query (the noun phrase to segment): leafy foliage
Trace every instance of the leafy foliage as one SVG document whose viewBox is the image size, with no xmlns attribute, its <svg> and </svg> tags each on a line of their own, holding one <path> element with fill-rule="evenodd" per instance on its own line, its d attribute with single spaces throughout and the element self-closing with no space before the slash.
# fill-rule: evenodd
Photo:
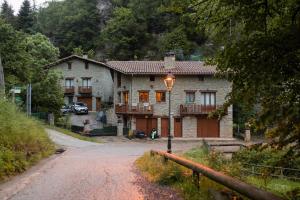
<svg viewBox="0 0 300 200">
<path fill-rule="evenodd" d="M 298 91 L 300 91 L 300 58 L 299 54 L 300 50 L 300 16 L 299 1 L 290 0 L 278 1 L 263 0 L 257 1 L 238 1 L 240 2 L 222 0 L 206 1 L 200 1 L 196 0 L 190 7 L 194 10 L 191 15 L 196 16 L 199 25 L 205 26 L 215 40 L 219 41 L 223 44 L 224 48 L 220 49 L 218 54 L 212 62 L 218 66 L 219 72 L 233 82 L 233 90 L 230 96 L 230 103 L 238 102 L 249 108 L 259 105 L 258 114 L 250 121 L 256 128 L 256 130 L 263 130 L 269 136 L 282 145 L 289 144 L 295 142 L 299 149 L 300 127 L 300 96 Z"/>
<path fill-rule="evenodd" d="M 48 6 L 39 10 L 38 17 L 38 22 L 37 26 L 39 31 L 40 31 L 47 36 L 53 41 L 55 45 L 59 47 L 62 56 L 70 55 L 73 49 L 80 46 L 86 51 L 96 48 L 97 40 L 100 30 L 99 28 L 101 20 L 97 6 L 98 0 L 66 0 L 61 2 L 56 1 L 48 2 Z"/>
</svg>

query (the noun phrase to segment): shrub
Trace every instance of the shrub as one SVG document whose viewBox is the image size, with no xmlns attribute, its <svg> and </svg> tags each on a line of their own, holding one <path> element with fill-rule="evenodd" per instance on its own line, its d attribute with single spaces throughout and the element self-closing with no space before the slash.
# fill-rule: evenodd
<svg viewBox="0 0 300 200">
<path fill-rule="evenodd" d="M 38 160 L 51 154 L 54 149 L 54 145 L 48 137 L 42 125 L 37 121 L 33 119 L 27 117 L 22 113 L 12 104 L 4 100 L 0 100 L 0 180 L 7 177 L 23 171 Z"/>
</svg>

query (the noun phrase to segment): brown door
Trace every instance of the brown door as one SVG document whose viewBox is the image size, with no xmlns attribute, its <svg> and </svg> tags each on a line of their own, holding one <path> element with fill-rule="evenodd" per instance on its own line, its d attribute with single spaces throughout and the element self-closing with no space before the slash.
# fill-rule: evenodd
<svg viewBox="0 0 300 200">
<path fill-rule="evenodd" d="M 182 119 L 180 118 L 175 118 L 174 121 L 174 137 L 182 137 Z"/>
<path fill-rule="evenodd" d="M 96 111 L 100 111 L 101 107 L 101 99 L 102 98 L 98 97 L 96 99 Z"/>
<path fill-rule="evenodd" d="M 219 137 L 219 121 L 215 119 L 199 118 L 197 120 L 197 136 L 200 137 Z"/>
<path fill-rule="evenodd" d="M 147 133 L 147 119 L 143 118 L 136 118 L 136 130 L 139 131 L 144 131 L 142 132 Z"/>
<path fill-rule="evenodd" d="M 92 109 L 92 97 L 78 97 L 78 101 L 86 104 L 90 112 Z"/>
<path fill-rule="evenodd" d="M 136 130 L 138 131 L 142 131 L 148 136 L 151 132 L 153 128 L 157 129 L 157 119 L 155 118 L 136 118 Z"/>
<path fill-rule="evenodd" d="M 167 137 L 168 135 L 169 120 L 168 118 L 161 118 L 161 137 Z"/>
</svg>

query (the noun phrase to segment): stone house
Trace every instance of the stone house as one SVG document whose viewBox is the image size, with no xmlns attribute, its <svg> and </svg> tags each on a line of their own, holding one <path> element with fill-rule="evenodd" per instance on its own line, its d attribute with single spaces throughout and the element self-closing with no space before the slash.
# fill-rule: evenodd
<svg viewBox="0 0 300 200">
<path fill-rule="evenodd" d="M 113 77 L 114 99 L 115 112 L 118 120 L 118 135 L 122 135 L 129 129 L 142 131 L 149 134 L 154 127 L 162 137 L 166 137 L 168 133 L 168 116 L 169 112 L 168 93 L 163 79 L 169 71 L 175 76 L 176 80 L 171 93 L 171 135 L 178 137 L 194 138 L 199 137 L 215 137 L 230 138 L 233 136 L 232 123 L 232 106 L 229 107 L 226 115 L 220 120 L 207 118 L 209 112 L 214 110 L 225 102 L 225 97 L 231 90 L 231 83 L 226 80 L 215 77 L 216 69 L 212 66 L 204 66 L 204 62 L 192 61 L 175 61 L 175 55 L 170 55 L 162 61 L 110 61 L 106 64 L 113 69 L 114 73 Z"/>
<path fill-rule="evenodd" d="M 113 72 L 106 64 L 90 59 L 86 57 L 82 57 L 75 55 L 71 55 L 73 56 L 66 57 L 48 65 L 51 69 L 59 71 L 62 73 L 63 79 L 61 80 L 61 84 L 64 89 L 64 94 L 65 104 L 68 105 L 72 103 L 77 101 L 85 103 L 88 107 L 90 111 L 96 111 L 100 110 L 101 104 L 104 102 L 113 102 Z"/>
</svg>

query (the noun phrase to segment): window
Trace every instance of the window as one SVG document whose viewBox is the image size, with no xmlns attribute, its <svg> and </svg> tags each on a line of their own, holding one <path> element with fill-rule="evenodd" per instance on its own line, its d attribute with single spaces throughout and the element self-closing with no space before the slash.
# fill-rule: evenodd
<svg viewBox="0 0 300 200">
<path fill-rule="evenodd" d="M 152 75 L 149 77 L 150 81 L 153 81 L 151 82 L 155 81 L 155 76 Z"/>
<path fill-rule="evenodd" d="M 74 79 L 68 78 L 70 79 L 65 79 L 65 87 L 70 88 L 74 86 Z"/>
<path fill-rule="evenodd" d="M 198 76 L 199 81 L 204 81 L 204 76 Z"/>
<path fill-rule="evenodd" d="M 156 94 L 156 101 L 157 103 L 166 102 L 166 92 L 162 91 L 157 91 Z"/>
<path fill-rule="evenodd" d="M 194 103 L 195 101 L 195 92 L 186 92 L 186 103 Z"/>
<path fill-rule="evenodd" d="M 82 78 L 82 86 L 85 87 L 91 87 L 91 78 Z"/>
<path fill-rule="evenodd" d="M 201 92 L 201 104 L 204 105 L 208 105 L 215 106 L 216 104 L 216 93 L 214 92 Z"/>
<path fill-rule="evenodd" d="M 70 62 L 66 63 L 68 64 L 68 70 L 71 70 L 72 68 L 72 63 Z"/>
<path fill-rule="evenodd" d="M 149 102 L 149 92 L 147 91 L 140 91 L 139 94 L 139 102 Z"/>
<path fill-rule="evenodd" d="M 129 93 L 130 92 L 127 91 L 123 92 L 123 103 L 127 105 L 128 103 L 129 97 Z"/>
<path fill-rule="evenodd" d="M 119 103 L 121 103 L 121 92 L 118 92 L 118 98 L 117 96 L 118 102 Z"/>
<path fill-rule="evenodd" d="M 117 87 L 121 87 L 121 74 L 119 72 L 117 75 Z"/>
<path fill-rule="evenodd" d="M 89 69 L 89 63 L 87 62 L 85 62 L 85 69 Z"/>
</svg>

